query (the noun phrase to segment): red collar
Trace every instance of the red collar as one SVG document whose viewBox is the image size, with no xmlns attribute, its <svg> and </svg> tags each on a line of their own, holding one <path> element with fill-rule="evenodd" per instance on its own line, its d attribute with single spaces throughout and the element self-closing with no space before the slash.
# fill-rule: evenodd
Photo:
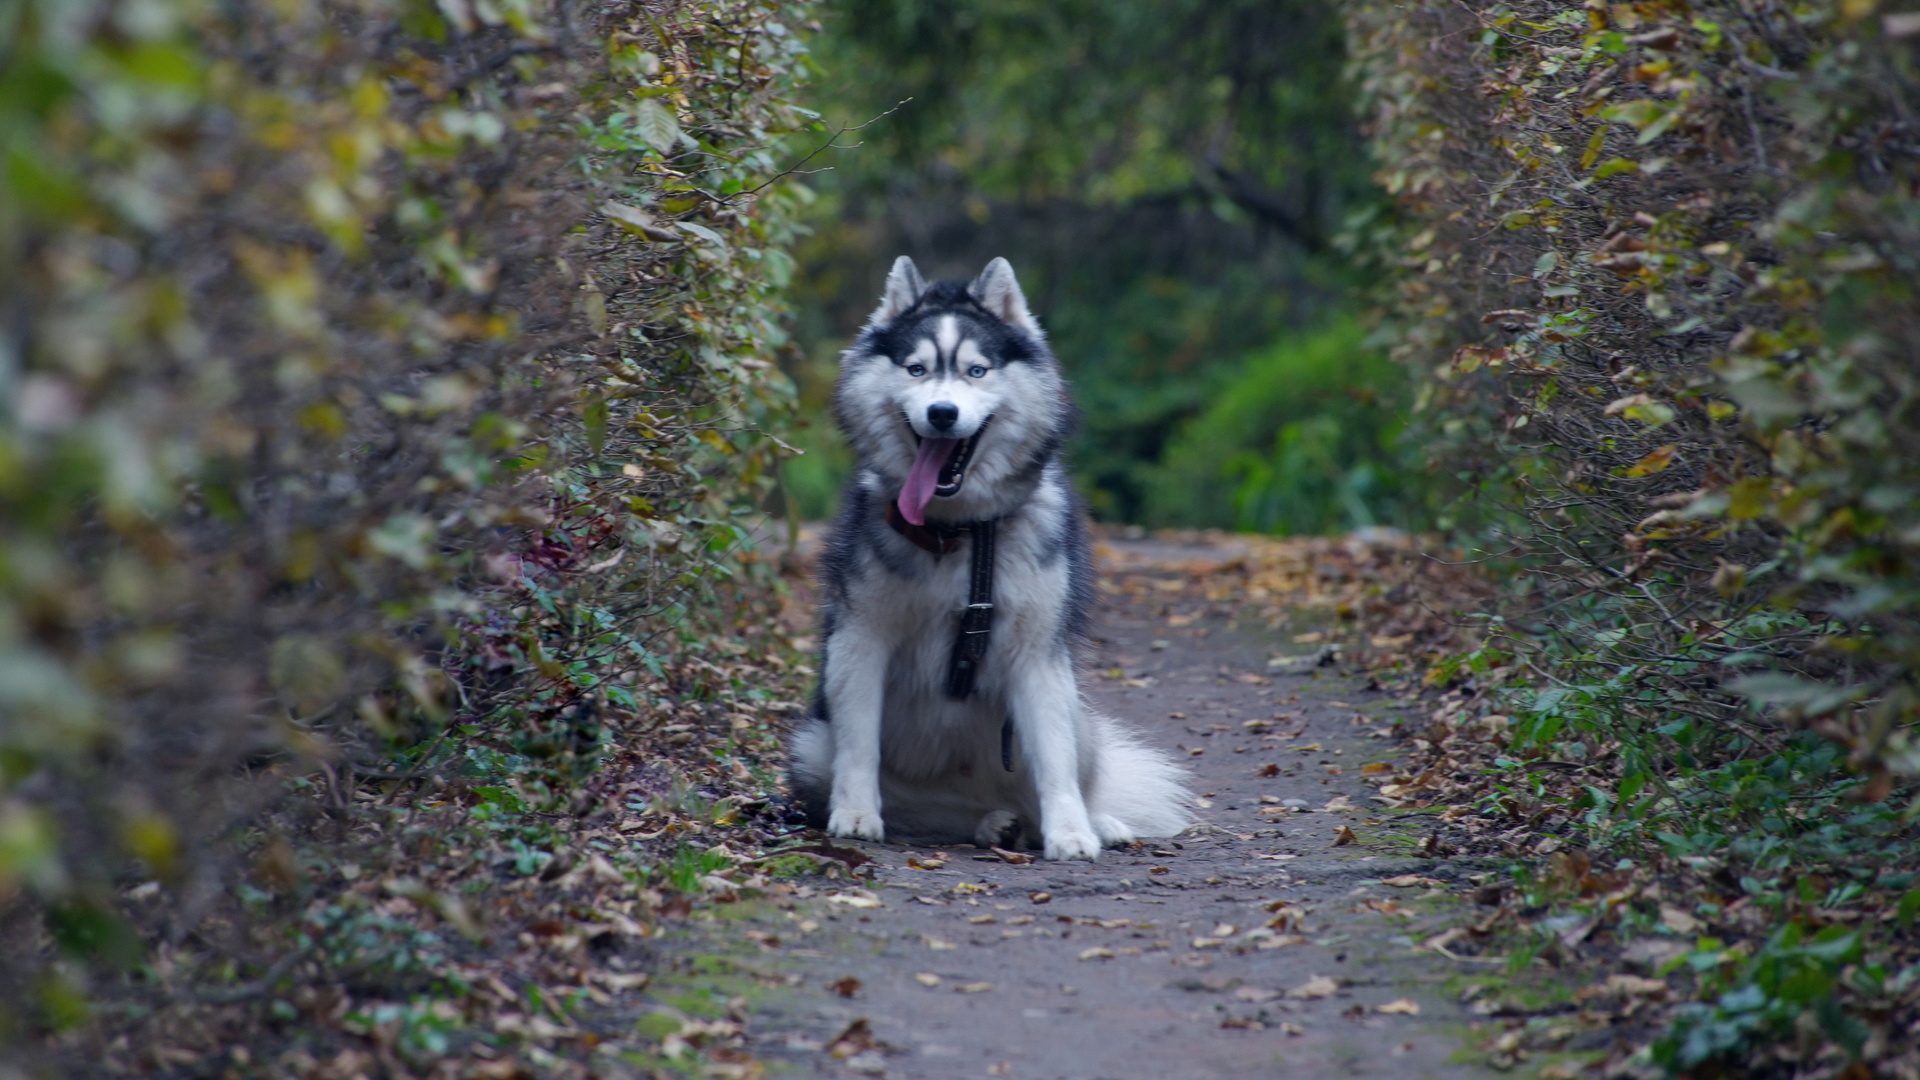
<svg viewBox="0 0 1920 1080">
<path fill-rule="evenodd" d="M 959 549 L 962 537 L 970 531 L 968 526 L 951 526 L 935 524 L 915 525 L 907 521 L 899 511 L 896 500 L 888 500 L 885 509 L 885 519 L 892 529 L 917 546 L 937 556 L 955 552 Z"/>
</svg>

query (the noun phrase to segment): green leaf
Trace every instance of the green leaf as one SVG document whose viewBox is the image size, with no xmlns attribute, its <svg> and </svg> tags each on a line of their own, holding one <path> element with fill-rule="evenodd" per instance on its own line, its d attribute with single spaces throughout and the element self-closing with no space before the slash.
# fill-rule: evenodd
<svg viewBox="0 0 1920 1080">
<path fill-rule="evenodd" d="M 591 451 L 597 458 L 604 451 L 609 421 L 609 407 L 605 397 L 597 392 L 589 397 L 583 409 L 583 420 Z"/>
<path fill-rule="evenodd" d="M 1620 174 L 1640 171 L 1640 164 L 1636 161 L 1621 157 L 1615 157 L 1600 165 L 1593 174 L 1593 178 L 1597 180 Z"/>
<path fill-rule="evenodd" d="M 680 124 L 672 112 L 657 99 L 647 98 L 636 103 L 632 113 L 635 129 L 646 142 L 663 155 L 669 154 L 678 146 L 682 136 Z"/>
</svg>

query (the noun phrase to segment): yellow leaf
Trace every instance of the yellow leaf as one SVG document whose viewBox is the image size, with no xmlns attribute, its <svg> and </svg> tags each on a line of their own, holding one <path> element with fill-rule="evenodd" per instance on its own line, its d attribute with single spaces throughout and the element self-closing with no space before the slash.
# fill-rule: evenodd
<svg viewBox="0 0 1920 1080">
<path fill-rule="evenodd" d="M 1421 1012 L 1419 1005 L 1410 999 L 1402 998 L 1375 1007 L 1376 1012 L 1384 1014 L 1411 1015 L 1417 1015 Z"/>
<path fill-rule="evenodd" d="M 1678 448 L 1677 444 L 1668 444 L 1651 451 L 1632 466 L 1628 467 L 1621 475 L 1633 478 L 1649 476 L 1663 471 L 1674 461 Z"/>
</svg>

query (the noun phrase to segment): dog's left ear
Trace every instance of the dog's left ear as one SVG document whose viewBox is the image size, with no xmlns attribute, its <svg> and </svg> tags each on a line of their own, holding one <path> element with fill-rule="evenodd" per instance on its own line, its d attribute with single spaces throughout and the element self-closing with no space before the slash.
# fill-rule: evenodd
<svg viewBox="0 0 1920 1080">
<path fill-rule="evenodd" d="M 977 278 L 969 285 L 969 294 L 987 311 L 1006 322 L 1037 335 L 1043 332 L 1029 311 L 1026 301 L 1010 264 L 1005 258 L 997 257 L 990 261 Z"/>
<path fill-rule="evenodd" d="M 897 317 L 914 306 L 925 292 L 927 287 L 913 260 L 907 256 L 899 256 L 893 265 L 887 279 L 881 303 L 871 317 L 871 324 L 877 326 L 892 322 Z"/>
</svg>

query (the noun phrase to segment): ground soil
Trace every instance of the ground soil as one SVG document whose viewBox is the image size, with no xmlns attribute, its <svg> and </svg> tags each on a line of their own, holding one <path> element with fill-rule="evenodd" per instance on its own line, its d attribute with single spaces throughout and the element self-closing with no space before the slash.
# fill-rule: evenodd
<svg viewBox="0 0 1920 1080">
<path fill-rule="evenodd" d="M 1453 986 L 1473 965 L 1414 945 L 1467 916 L 1469 862 L 1420 858 L 1421 821 L 1375 813 L 1364 766 L 1396 758 L 1385 728 L 1399 703 L 1360 673 L 1312 664 L 1313 645 L 1294 642 L 1307 625 L 1239 627 L 1230 612 L 1180 616 L 1139 583 L 1178 579 L 1193 562 L 1232 555 L 1217 546 L 1138 541 L 1103 544 L 1103 608 L 1085 686 L 1096 706 L 1130 722 L 1193 769 L 1197 822 L 1183 835 L 1106 853 L 1097 863 L 1011 863 L 982 850 L 850 843 L 873 859 L 866 880 L 803 883 L 775 903 L 742 904 L 733 919 L 687 926 L 666 943 L 667 958 L 688 971 L 726 957 L 776 987 L 751 1006 L 747 1048 L 776 1075 L 1035 1078 L 1466 1077 L 1493 1073 L 1467 1045 L 1470 1019 Z M 1304 925 L 1267 926 L 1279 914 L 1304 914 Z M 1430 879 L 1414 885 L 1382 883 L 1410 875 Z"/>
</svg>

